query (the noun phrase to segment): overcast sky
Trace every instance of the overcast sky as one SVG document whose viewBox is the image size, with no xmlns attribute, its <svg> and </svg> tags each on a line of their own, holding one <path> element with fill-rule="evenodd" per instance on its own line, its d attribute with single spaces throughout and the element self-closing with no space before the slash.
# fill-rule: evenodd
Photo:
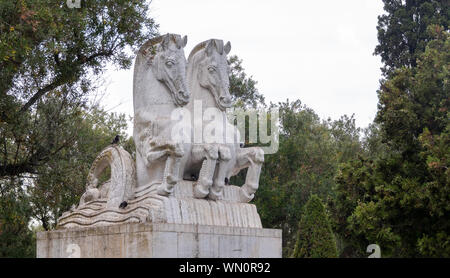
<svg viewBox="0 0 450 278">
<path fill-rule="evenodd" d="M 267 103 L 298 99 L 311 108 L 323 119 L 330 117 L 336 119 L 345 114 L 355 114 L 357 126 L 365 127 L 373 121 L 376 111 L 381 62 L 380 57 L 372 55 L 377 42 L 377 16 L 382 13 L 382 0 L 327 0 L 315 1 L 281 0 L 153 0 L 150 6 L 150 14 L 160 26 L 161 35 L 168 32 L 188 36 L 188 43 L 185 49 L 186 58 L 197 43 L 213 38 L 230 41 L 232 46 L 231 55 L 236 54 L 242 59 L 246 73 L 258 81 L 258 89 L 265 96 Z M 107 94 L 103 103 L 109 111 L 121 112 L 133 116 L 132 89 L 133 68 L 124 71 L 108 70 L 106 77 L 108 81 L 104 87 Z M 132 132 L 131 125 L 128 132 Z"/>
</svg>

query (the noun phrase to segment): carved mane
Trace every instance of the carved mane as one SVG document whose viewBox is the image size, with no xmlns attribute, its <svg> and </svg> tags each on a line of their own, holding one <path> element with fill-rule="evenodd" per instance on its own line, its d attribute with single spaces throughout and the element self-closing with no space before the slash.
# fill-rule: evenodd
<svg viewBox="0 0 450 278">
<path fill-rule="evenodd" d="M 224 49 L 224 45 L 223 40 L 215 39 L 209 39 L 211 40 L 207 40 L 196 45 L 191 52 L 188 58 L 188 62 L 191 61 L 191 60 L 196 53 L 205 48 L 210 41 L 214 41 L 217 50 L 222 56 Z"/>
<path fill-rule="evenodd" d="M 139 49 L 136 53 L 135 67 L 135 71 L 134 74 L 136 74 L 136 70 L 138 66 L 141 66 L 144 61 L 148 61 L 150 64 L 153 60 L 153 59 L 157 52 L 156 46 L 162 43 L 165 37 L 168 35 L 171 42 L 175 43 L 175 44 L 179 49 L 183 47 L 183 39 L 180 35 L 168 33 L 168 34 L 156 37 L 149 40 L 144 43 Z"/>
<path fill-rule="evenodd" d="M 181 36 L 177 34 L 172 34 L 168 33 L 168 34 L 156 37 L 149 40 L 142 45 L 138 51 L 138 53 L 145 55 L 143 56 L 147 55 L 147 50 L 152 47 L 162 42 L 164 38 L 168 35 L 170 36 L 170 40 L 175 43 L 178 48 L 184 47 L 183 46 L 183 42 Z"/>
</svg>

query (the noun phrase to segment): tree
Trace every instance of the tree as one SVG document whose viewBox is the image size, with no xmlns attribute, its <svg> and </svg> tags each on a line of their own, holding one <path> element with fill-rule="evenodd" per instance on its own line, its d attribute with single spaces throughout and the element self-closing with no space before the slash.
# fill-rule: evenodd
<svg viewBox="0 0 450 278">
<path fill-rule="evenodd" d="M 35 257 L 35 240 L 34 235 L 35 231 L 29 228 L 31 222 L 35 226 L 37 221 L 43 230 L 49 230 L 57 226 L 57 220 L 62 213 L 69 210 L 71 206 L 79 202 L 80 196 L 84 193 L 87 174 L 94 159 L 104 147 L 110 144 L 111 140 L 118 134 L 123 138 L 121 143 L 130 153 L 134 153 L 133 146 L 131 138 L 127 140 L 125 132 L 127 125 L 124 115 L 119 115 L 112 113 L 108 113 L 95 105 L 88 110 L 81 110 L 76 113 L 68 113 L 77 116 L 71 118 L 62 128 L 73 137 L 71 141 L 74 145 L 63 149 L 52 157 L 46 164 L 37 168 L 38 174 L 25 177 L 4 179 L 0 180 L 0 257 Z M 54 115 L 59 106 L 55 102 L 51 102 L 45 107 L 39 106 L 37 113 L 44 123 Z M 109 178 L 107 172 L 100 182 Z"/>
<path fill-rule="evenodd" d="M 248 77 L 244 70 L 242 66 L 242 61 L 235 54 L 227 59 L 231 69 L 229 76 L 230 80 L 230 92 L 235 102 L 235 106 L 239 107 L 248 108 L 256 108 L 260 106 L 265 106 L 265 100 L 263 95 L 259 93 L 258 89 L 256 87 L 257 83 L 252 77 Z"/>
<path fill-rule="evenodd" d="M 404 66 L 409 67 L 414 67 L 417 65 L 416 61 L 419 56 L 425 49 L 426 44 L 431 40 L 430 34 L 425 31 L 430 24 L 442 25 L 448 31 L 450 12 L 448 1 L 444 0 L 383 0 L 386 13 L 378 17 L 378 39 L 379 43 L 376 48 L 374 54 L 380 55 L 384 64 L 382 70 L 385 76 L 392 74 L 396 70 Z"/>
<path fill-rule="evenodd" d="M 375 242 L 370 242 L 359 230 L 355 230 L 350 227 L 349 221 L 349 217 L 352 216 L 357 206 L 361 203 L 371 201 L 374 194 L 377 180 L 372 176 L 374 173 L 373 167 L 374 162 L 368 154 L 365 152 L 357 158 L 341 164 L 335 177 L 336 185 L 334 189 L 336 196 L 331 202 L 330 209 L 332 216 L 332 223 L 337 234 L 337 238 L 340 244 L 340 257 L 360 257 L 364 256 L 366 246 Z"/>
<path fill-rule="evenodd" d="M 0 258 L 10 257 L 14 258 L 33 257 L 35 256 L 35 243 L 32 231 L 28 228 L 29 222 L 31 219 L 31 209 L 28 198 L 23 188 L 24 184 L 19 180 L 11 180 L 7 182 L 4 181 L 0 183 Z"/>
<path fill-rule="evenodd" d="M 75 107 L 86 107 L 87 96 L 95 89 L 95 76 L 99 76 L 105 69 L 105 65 L 109 63 L 120 68 L 129 68 L 132 62 L 133 50 L 156 34 L 156 25 L 152 19 L 147 17 L 148 7 L 145 1 L 130 1 L 126 0 L 112 1 L 99 0 L 95 1 L 81 1 L 82 8 L 69 8 L 65 0 L 61 0 L 51 4 L 44 0 L 23 0 L 19 1 L 1 1 L 0 9 L 0 123 L 2 154 L 0 158 L 0 178 L 32 174 L 37 174 L 37 168 L 43 166 L 57 153 L 73 143 L 64 136 L 60 136 L 58 127 L 63 120 L 73 116 L 68 115 L 66 111 L 76 111 Z M 47 121 L 47 126 L 42 131 L 43 123 L 37 112 L 39 105 L 45 105 L 54 98 L 60 99 L 58 110 L 54 112 L 55 122 Z"/>
<path fill-rule="evenodd" d="M 81 1 L 81 8 L 70 9 L 65 0 L 49 2 L 45 0 L 0 1 L 0 4 L 0 169 L 0 226 L 1 256 L 34 256 L 33 233 L 28 226 L 31 220 L 39 220 L 45 230 L 55 226 L 57 217 L 77 201 L 84 187 L 85 176 L 94 156 L 118 133 L 123 132 L 123 116 L 112 117 L 92 108 L 88 101 L 95 90 L 107 63 L 123 69 L 131 66 L 134 50 L 146 40 L 157 34 L 157 25 L 147 16 L 148 6 L 144 0 L 92 1 Z"/>
<path fill-rule="evenodd" d="M 450 106 L 448 81 L 449 77 L 448 64 L 450 60 L 450 44 L 448 32 L 441 27 L 433 25 L 427 29 L 434 39 L 428 43 L 424 52 L 419 57 L 416 69 L 404 67 L 396 71 L 391 78 L 382 83 L 379 93 L 379 109 L 375 120 L 380 128 L 379 135 L 385 151 L 371 157 L 364 157 L 343 167 L 337 178 L 342 196 L 340 206 L 345 209 L 348 216 L 345 226 L 354 238 L 359 238 L 360 247 L 367 243 L 378 243 L 387 256 L 408 257 L 424 256 L 445 257 L 450 256 L 449 241 L 450 193 L 449 146 Z"/>
<path fill-rule="evenodd" d="M 72 119 L 73 124 L 64 127 L 74 130 L 72 142 L 72 147 L 63 149 L 54 156 L 43 166 L 38 168 L 39 175 L 36 176 L 32 185 L 28 187 L 29 199 L 32 209 L 32 217 L 40 221 L 44 230 L 50 230 L 56 226 L 58 217 L 64 212 L 69 210 L 71 206 L 78 203 L 81 196 L 84 192 L 86 179 L 89 170 L 94 160 L 101 150 L 110 144 L 115 135 L 120 135 L 123 141 L 119 144 L 127 144 L 126 140 L 127 136 L 125 132 L 127 127 L 127 123 L 123 114 L 119 115 L 105 112 L 100 108 L 95 106 L 87 110 L 80 111 L 77 118 Z M 105 173 L 105 180 L 101 180 L 100 182 L 106 181 L 109 173 Z M 51 103 L 50 107 L 54 107 Z"/>
<path fill-rule="evenodd" d="M 334 258 L 338 256 L 336 243 L 325 208 L 318 196 L 312 195 L 306 204 L 298 229 L 297 237 L 297 241 L 291 257 L 298 258 Z"/>
<path fill-rule="evenodd" d="M 265 156 L 265 161 L 263 165 L 260 181 L 260 186 L 254 200 L 265 227 L 278 228 L 283 230 L 283 251 L 284 257 L 292 254 L 296 239 L 296 233 L 301 216 L 302 209 L 311 194 L 315 194 L 324 201 L 334 198 L 334 191 L 335 183 L 334 178 L 339 163 L 354 158 L 359 150 L 359 133 L 353 118 L 344 116 L 339 121 L 321 121 L 313 110 L 303 105 L 298 101 L 281 103 L 278 106 L 280 113 L 280 129 L 279 148 L 277 153 Z"/>
<path fill-rule="evenodd" d="M 351 216 L 358 204 L 365 201 L 370 201 L 377 183 L 376 177 L 374 175 L 374 160 L 382 160 L 386 158 L 387 154 L 387 146 L 381 142 L 380 129 L 379 124 L 373 123 L 363 130 L 364 134 L 360 143 L 360 147 L 356 155 L 346 161 L 340 163 L 335 176 L 335 187 L 332 189 L 336 197 L 329 200 L 328 207 L 332 216 L 331 221 L 337 240 L 340 257 L 361 257 L 365 256 L 366 247 L 373 242 L 369 242 L 363 235 L 353 231 L 349 228 L 348 217 Z"/>
</svg>

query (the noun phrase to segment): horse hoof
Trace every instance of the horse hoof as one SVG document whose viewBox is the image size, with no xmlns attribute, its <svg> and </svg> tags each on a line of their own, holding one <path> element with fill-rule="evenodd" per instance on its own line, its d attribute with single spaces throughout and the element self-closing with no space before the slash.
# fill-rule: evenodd
<svg viewBox="0 0 450 278">
<path fill-rule="evenodd" d="M 170 195 L 173 191 L 173 185 L 169 184 L 162 183 L 158 188 L 157 191 L 158 195 L 165 196 L 166 196 Z"/>
<path fill-rule="evenodd" d="M 205 198 L 209 193 L 209 191 L 202 186 L 204 185 L 198 184 L 196 185 L 195 186 L 193 192 L 194 197 L 200 199 Z"/>
<path fill-rule="evenodd" d="M 213 190 L 210 190 L 208 197 L 210 199 L 215 201 L 220 200 L 221 200 L 223 195 L 223 191 L 219 191 L 221 192 L 219 193 Z"/>
<path fill-rule="evenodd" d="M 254 194 L 249 194 L 242 186 L 240 189 L 240 199 L 242 203 L 247 203 L 251 201 L 254 197 Z"/>
</svg>

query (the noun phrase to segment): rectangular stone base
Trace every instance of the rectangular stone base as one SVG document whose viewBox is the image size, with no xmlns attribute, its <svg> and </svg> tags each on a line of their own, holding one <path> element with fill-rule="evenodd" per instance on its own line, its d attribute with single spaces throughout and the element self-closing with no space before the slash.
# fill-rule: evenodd
<svg viewBox="0 0 450 278">
<path fill-rule="evenodd" d="M 111 257 L 122 258 L 140 257 L 145 258 L 282 258 L 282 235 L 281 230 L 273 229 L 247 228 L 239 228 L 233 227 L 153 223 L 130 223 L 117 225 L 86 228 L 77 228 L 37 233 L 37 258 L 65 258 L 70 257 L 93 258 L 107 258 Z"/>
</svg>

